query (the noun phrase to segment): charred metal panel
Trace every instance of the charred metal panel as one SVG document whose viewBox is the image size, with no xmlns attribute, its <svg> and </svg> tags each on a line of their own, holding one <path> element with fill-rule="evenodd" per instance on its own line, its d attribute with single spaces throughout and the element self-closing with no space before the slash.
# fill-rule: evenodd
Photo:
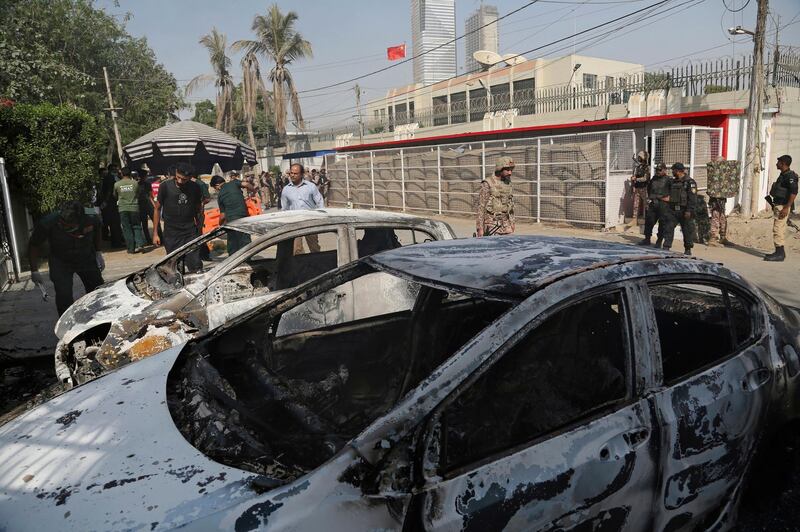
<svg viewBox="0 0 800 532">
<path fill-rule="evenodd" d="M 611 529 L 650 530 L 651 508 L 656 478 L 657 442 L 650 442 L 651 418 L 646 402 L 627 407 L 563 434 L 557 434 L 517 452 L 501 456 L 484 465 L 470 466 L 451 479 L 439 481 L 431 479 L 432 485 L 426 493 L 423 520 L 425 526 L 440 530 L 483 530 L 496 529 L 523 530 L 569 530 L 603 523 Z M 632 444 L 623 437 L 633 431 L 646 431 L 647 437 Z"/>
</svg>

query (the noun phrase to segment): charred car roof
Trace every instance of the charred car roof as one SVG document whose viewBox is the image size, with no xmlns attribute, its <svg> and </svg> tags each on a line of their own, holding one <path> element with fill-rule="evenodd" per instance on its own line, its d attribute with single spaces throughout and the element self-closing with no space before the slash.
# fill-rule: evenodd
<svg viewBox="0 0 800 532">
<path fill-rule="evenodd" d="M 243 230 L 251 233 L 263 235 L 272 230 L 284 227 L 288 224 L 302 224 L 307 222 L 324 223 L 379 223 L 386 222 L 418 224 L 429 220 L 417 216 L 401 213 L 360 209 L 332 208 L 325 209 L 281 211 L 241 218 L 226 225 L 230 227 Z"/>
<path fill-rule="evenodd" d="M 583 271 L 626 262 L 668 258 L 685 258 L 672 252 L 623 244 L 576 238 L 537 236 L 500 236 L 492 237 L 434 242 L 399 248 L 374 255 L 364 260 L 379 269 L 422 282 L 463 288 L 506 297 L 524 297 L 555 280 Z"/>
</svg>

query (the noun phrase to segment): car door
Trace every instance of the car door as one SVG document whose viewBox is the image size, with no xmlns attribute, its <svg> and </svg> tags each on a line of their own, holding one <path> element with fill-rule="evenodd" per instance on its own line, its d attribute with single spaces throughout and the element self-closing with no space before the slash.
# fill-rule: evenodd
<svg viewBox="0 0 800 532">
<path fill-rule="evenodd" d="M 769 344 L 764 325 L 765 314 L 761 303 L 745 290 L 734 286 L 703 279 L 688 281 L 653 281 L 648 284 L 653 322 L 657 325 L 656 351 L 660 356 L 663 387 L 653 395 L 662 433 L 662 471 L 655 530 L 694 530 L 698 527 L 709 528 L 728 511 L 738 495 L 742 478 L 761 434 L 773 383 L 769 355 Z"/>
<path fill-rule="evenodd" d="M 232 264 L 226 271 L 220 273 L 205 292 L 205 302 L 210 331 L 232 318 L 312 278 L 349 262 L 349 246 L 346 225 L 328 225 L 289 232 L 267 241 L 251 250 Z M 349 290 L 347 303 L 340 301 L 338 307 L 349 316 L 353 313 L 347 310 L 347 304 L 352 305 Z M 314 244 L 320 249 L 313 249 Z"/>
<path fill-rule="evenodd" d="M 648 349 L 635 338 L 631 301 L 637 296 L 622 285 L 599 293 L 578 296 L 531 322 L 495 353 L 484 366 L 462 384 L 435 412 L 429 428 L 422 474 L 425 483 L 413 504 L 418 526 L 427 530 L 571 530 L 575 529 L 650 530 L 658 445 L 648 401 L 636 397 L 633 353 Z"/>
</svg>

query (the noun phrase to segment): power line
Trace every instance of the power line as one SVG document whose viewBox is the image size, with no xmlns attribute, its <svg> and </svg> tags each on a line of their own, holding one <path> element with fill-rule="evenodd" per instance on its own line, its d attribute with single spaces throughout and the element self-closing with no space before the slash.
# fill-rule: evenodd
<svg viewBox="0 0 800 532">
<path fill-rule="evenodd" d="M 661 6 L 673 0 L 661 0 L 642 8 L 628 13 L 605 22 L 550 42 L 532 49 L 515 55 L 514 57 L 518 57 L 548 47 L 593 31 L 602 27 L 611 25 L 633 16 Z M 481 70 L 475 70 L 473 71 L 419 87 L 406 92 L 405 94 L 410 94 L 430 87 L 433 85 L 478 72 Z M 668 9 L 674 9 L 694 0 L 689 1 L 670 8 Z M 392 98 L 387 97 L 377 100 L 377 102 L 385 101 Z M 321 118 L 327 116 L 334 116 L 332 115 L 319 115 L 312 118 Z M 341 110 L 343 111 L 335 114 L 340 114 L 348 110 Z M 486 75 L 490 74 L 487 71 Z M 375 103 L 376 101 L 370 102 Z"/>
<path fill-rule="evenodd" d="M 426 55 L 443 47 L 454 43 L 473 33 L 475 33 L 488 26 L 497 23 L 502 20 L 523 10 L 540 1 L 541 0 L 531 0 L 530 2 L 504 15 L 473 30 L 416 55 L 375 71 L 342 81 L 311 89 L 297 92 L 303 94 L 322 90 L 351 83 L 382 72 L 392 69 L 409 62 L 416 58 Z"/>
</svg>

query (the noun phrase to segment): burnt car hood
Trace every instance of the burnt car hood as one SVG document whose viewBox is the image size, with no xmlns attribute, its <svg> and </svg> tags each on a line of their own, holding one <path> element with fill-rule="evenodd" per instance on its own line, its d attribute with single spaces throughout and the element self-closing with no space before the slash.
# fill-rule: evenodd
<svg viewBox="0 0 800 532">
<path fill-rule="evenodd" d="M 166 403 L 166 382 L 168 373 L 183 346 L 181 345 L 74 389 L 20 416 L 0 428 L 0 530 L 50 529 L 97 530 L 124 529 L 169 529 L 199 519 L 253 497 L 249 482 L 255 475 L 210 461 L 186 441 L 175 427 Z"/>
<path fill-rule="evenodd" d="M 154 302 L 134 294 L 128 289 L 125 278 L 116 281 L 102 286 L 80 298 L 63 314 L 56 324 L 55 333 L 60 340 L 67 343 L 74 339 L 77 335 L 97 325 L 114 322 L 122 318 L 136 314 Z"/>
</svg>

